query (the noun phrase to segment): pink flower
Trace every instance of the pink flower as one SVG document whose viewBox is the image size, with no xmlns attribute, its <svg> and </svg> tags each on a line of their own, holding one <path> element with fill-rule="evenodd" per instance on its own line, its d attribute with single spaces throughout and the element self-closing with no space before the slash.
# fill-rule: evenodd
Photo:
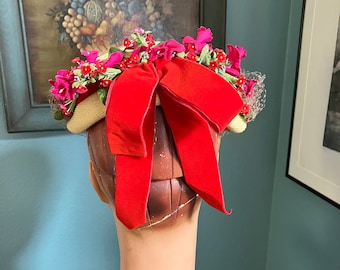
<svg viewBox="0 0 340 270">
<path fill-rule="evenodd" d="M 252 80 L 247 80 L 245 84 L 243 86 L 243 91 L 245 94 L 245 95 L 250 97 L 253 96 L 254 90 L 254 86 L 257 84 L 257 80 L 251 79 Z"/>
<path fill-rule="evenodd" d="M 52 85 L 51 92 L 56 98 L 62 100 L 69 99 L 73 99 L 75 92 L 72 88 L 72 84 L 74 80 L 74 76 L 73 72 L 69 70 L 62 69 L 57 71 L 57 75 L 55 77 L 55 81 L 53 80 L 49 80 L 49 83 Z"/>
<path fill-rule="evenodd" d="M 134 31 L 135 33 L 140 34 L 144 34 L 145 33 L 144 29 L 140 28 L 135 28 Z"/>
<path fill-rule="evenodd" d="M 106 61 L 104 65 L 107 67 L 111 68 L 112 67 L 118 64 L 122 61 L 123 57 L 123 53 L 121 52 L 115 52 L 111 54 L 110 54 L 109 58 Z"/>
<path fill-rule="evenodd" d="M 96 63 L 99 51 L 97 50 L 93 50 L 89 51 L 84 51 L 83 50 L 82 55 L 86 57 L 86 61 L 89 63 Z"/>
<path fill-rule="evenodd" d="M 73 72 L 69 70 L 62 69 L 57 71 L 57 77 L 58 75 L 61 79 L 62 78 L 67 81 L 72 81 L 74 80 L 74 76 Z"/>
<path fill-rule="evenodd" d="M 234 76 L 238 76 L 240 75 L 241 65 L 241 59 L 245 58 L 246 56 L 246 51 L 243 47 L 233 46 L 229 44 L 227 45 L 228 49 L 228 59 L 229 65 L 226 69 L 226 72 Z"/>
<path fill-rule="evenodd" d="M 150 61 L 155 61 L 156 59 L 163 58 L 167 60 L 167 61 L 171 61 L 171 60 L 175 53 L 182 52 L 186 51 L 185 50 L 184 46 L 173 39 L 171 39 L 168 41 L 160 44 L 160 45 L 153 47 L 150 53 Z"/>
<path fill-rule="evenodd" d="M 52 86 L 51 90 L 51 94 L 55 96 L 57 99 L 64 100 L 73 100 L 76 92 L 72 87 L 72 83 L 70 81 L 66 80 L 61 76 L 56 75 L 58 76 L 55 77 L 55 81 L 51 80 L 49 80 L 49 82 Z"/>
<path fill-rule="evenodd" d="M 212 41 L 213 37 L 211 30 L 202 26 L 197 30 L 197 35 L 196 39 L 190 36 L 185 36 L 183 39 L 183 43 L 186 44 L 194 44 L 196 52 L 201 52 L 204 46 L 208 43 Z"/>
</svg>

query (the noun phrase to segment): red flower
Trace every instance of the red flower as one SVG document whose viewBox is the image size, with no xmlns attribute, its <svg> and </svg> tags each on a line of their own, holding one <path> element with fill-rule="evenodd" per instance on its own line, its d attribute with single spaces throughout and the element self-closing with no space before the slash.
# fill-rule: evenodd
<svg viewBox="0 0 340 270">
<path fill-rule="evenodd" d="M 98 71 L 96 70 L 92 70 L 89 74 L 90 77 L 95 77 L 98 73 Z"/>
<path fill-rule="evenodd" d="M 86 75 L 90 73 L 91 72 L 91 68 L 89 64 L 83 64 L 81 67 L 81 69 L 82 75 Z"/>
<path fill-rule="evenodd" d="M 217 49 L 215 49 L 215 50 L 217 61 L 221 63 L 226 61 L 227 57 L 226 58 L 226 54 L 223 50 Z"/>
<path fill-rule="evenodd" d="M 151 33 L 147 33 L 145 38 L 149 48 L 153 46 L 154 44 L 155 46 L 155 41 L 154 37 Z"/>
<path fill-rule="evenodd" d="M 215 71 L 218 67 L 218 62 L 216 61 L 211 61 L 209 65 L 209 68 Z"/>
<path fill-rule="evenodd" d="M 87 87 L 81 84 L 80 86 L 79 84 L 79 86 L 76 90 L 77 93 L 82 94 L 88 91 Z"/>
<path fill-rule="evenodd" d="M 192 60 L 190 61 L 195 61 L 196 63 L 197 58 L 196 54 L 192 52 L 191 52 L 187 55 L 187 59 Z"/>
<path fill-rule="evenodd" d="M 186 50 L 190 52 L 195 52 L 195 45 L 192 43 L 186 43 L 185 46 Z"/>
<path fill-rule="evenodd" d="M 246 77 L 243 75 L 237 79 L 236 84 L 238 87 L 242 87 L 245 83 L 246 81 Z"/>
<path fill-rule="evenodd" d="M 133 55 L 132 54 L 130 58 L 131 60 L 131 61 L 135 63 L 139 63 L 140 60 L 140 56 L 137 54 Z"/>
<path fill-rule="evenodd" d="M 73 59 L 70 61 L 75 64 L 80 62 L 80 57 L 77 57 Z"/>
<path fill-rule="evenodd" d="M 252 107 L 248 104 L 244 104 L 243 109 L 242 107 L 241 113 L 242 115 L 246 115 L 250 112 L 251 108 Z"/>
<path fill-rule="evenodd" d="M 101 63 L 99 62 L 97 62 L 96 65 L 98 71 L 102 73 L 105 73 L 107 69 L 107 67 Z"/>
<path fill-rule="evenodd" d="M 103 79 L 99 82 L 101 82 L 101 84 L 104 88 L 108 88 L 112 82 L 112 80 L 108 79 Z"/>
<path fill-rule="evenodd" d="M 122 61 L 119 65 L 119 69 L 123 71 L 127 68 L 125 63 L 123 62 Z"/>
<path fill-rule="evenodd" d="M 126 48 L 133 48 L 135 44 L 136 43 L 132 41 L 128 38 L 125 38 L 123 42 L 123 46 Z"/>
<path fill-rule="evenodd" d="M 71 117 L 73 114 L 69 111 L 67 109 L 63 109 L 62 112 L 63 115 L 67 117 Z"/>
<path fill-rule="evenodd" d="M 123 61 L 124 66 L 125 68 L 129 68 L 133 66 L 134 65 L 133 61 L 129 58 L 125 58 Z"/>
</svg>

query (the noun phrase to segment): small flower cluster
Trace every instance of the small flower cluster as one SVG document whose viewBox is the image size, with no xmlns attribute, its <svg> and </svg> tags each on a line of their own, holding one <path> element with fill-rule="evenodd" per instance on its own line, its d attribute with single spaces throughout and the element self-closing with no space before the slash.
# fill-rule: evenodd
<svg viewBox="0 0 340 270">
<path fill-rule="evenodd" d="M 244 101 L 245 105 L 240 114 L 246 122 L 252 121 L 258 112 L 262 110 L 265 102 L 264 75 L 257 72 L 247 73 L 241 70 L 241 60 L 246 57 L 246 50 L 241 47 L 231 45 L 227 45 L 228 53 L 221 49 L 213 48 L 211 42 L 213 37 L 210 29 L 203 27 L 199 27 L 196 38 L 189 36 L 184 36 L 181 44 L 173 39 L 163 42 L 156 42 L 152 33 L 141 29 L 136 29 L 130 38 L 125 38 L 124 43 L 122 48 L 111 48 L 106 59 L 99 58 L 99 52 L 95 50 L 82 52 L 83 59 L 77 58 L 72 60 L 74 66 L 69 70 L 59 70 L 54 80 L 49 80 L 51 86 L 51 102 L 55 108 L 55 118 L 59 120 L 66 118 L 71 117 L 75 108 L 78 99 L 83 95 L 88 95 L 90 85 L 97 84 L 97 92 L 101 100 L 105 103 L 108 90 L 111 83 L 121 72 L 136 65 L 143 63 L 152 62 L 156 65 L 163 65 L 170 61 L 174 57 L 181 57 L 196 62 L 205 66 L 228 81 L 240 95 Z"/>
<path fill-rule="evenodd" d="M 105 102 L 107 91 L 112 81 L 122 71 L 117 67 L 123 58 L 123 54 L 120 52 L 112 53 L 108 59 L 103 60 L 99 59 L 97 50 L 92 51 L 86 51 L 82 52 L 82 56 L 86 58 L 83 61 L 79 56 L 71 61 L 75 65 L 69 70 L 64 69 L 58 70 L 54 80 L 48 80 L 51 85 L 50 93 L 51 95 L 50 102 L 54 107 L 54 118 L 57 120 L 61 120 L 68 117 L 71 117 L 79 99 L 83 95 L 89 95 L 89 86 L 96 83 L 98 86 L 96 90 L 103 103 Z"/>
</svg>

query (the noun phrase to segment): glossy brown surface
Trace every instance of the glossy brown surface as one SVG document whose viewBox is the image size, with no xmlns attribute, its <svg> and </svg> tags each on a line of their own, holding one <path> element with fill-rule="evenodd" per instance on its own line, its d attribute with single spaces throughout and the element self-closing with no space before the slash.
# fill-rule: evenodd
<svg viewBox="0 0 340 270">
<path fill-rule="evenodd" d="M 175 223 L 190 217 L 195 208 L 199 207 L 200 199 L 196 193 L 187 186 L 184 180 L 180 163 L 173 140 L 171 132 L 165 120 L 161 108 L 157 107 L 156 114 L 152 177 L 146 215 L 147 223 L 141 227 L 159 226 L 164 227 Z M 90 176 L 92 184 L 102 201 L 109 204 L 114 211 L 115 183 L 115 156 L 110 153 L 106 137 L 105 124 L 105 120 L 102 120 L 97 123 L 88 129 L 88 145 L 90 156 Z"/>
</svg>

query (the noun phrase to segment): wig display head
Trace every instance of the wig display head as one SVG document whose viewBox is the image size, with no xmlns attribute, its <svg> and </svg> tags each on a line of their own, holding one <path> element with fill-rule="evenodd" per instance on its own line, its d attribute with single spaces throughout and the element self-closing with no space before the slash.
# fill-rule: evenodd
<svg viewBox="0 0 340 270">
<path fill-rule="evenodd" d="M 181 43 L 172 39 L 161 42 L 155 41 L 152 33 L 138 28 L 130 37 L 125 39 L 123 48 L 111 48 L 107 54 L 99 56 L 99 51 L 83 51 L 82 56 L 72 60 L 74 66 L 68 70 L 59 70 L 54 80 L 50 80 L 51 88 L 51 102 L 55 119 L 67 121 L 67 129 L 74 133 L 80 133 L 87 130 L 90 159 L 90 176 L 94 187 L 102 201 L 109 204 L 119 221 L 129 229 L 166 226 L 189 218 L 198 207 L 201 198 L 211 206 L 227 214 L 231 214 L 225 207 L 218 165 L 218 152 L 221 133 L 226 132 L 243 132 L 248 125 L 264 107 L 266 94 L 263 83 L 265 76 L 257 72 L 247 72 L 241 69 L 241 60 L 246 57 L 246 50 L 240 46 L 227 45 L 228 52 L 211 46 L 212 34 L 209 28 L 199 27 L 196 38 L 185 36 Z"/>
<path fill-rule="evenodd" d="M 201 201 L 199 197 L 186 183 L 184 178 L 183 173 L 174 142 L 171 131 L 165 119 L 161 106 L 156 109 L 155 128 L 155 135 L 150 189 L 148 197 L 146 216 L 146 223 L 139 228 L 145 228 L 153 226 L 162 227 L 172 225 L 186 219 L 191 218 L 193 211 L 199 207 Z M 90 158 L 90 164 L 89 168 L 91 181 L 94 188 L 102 201 L 110 205 L 113 212 L 115 208 L 115 191 L 116 187 L 115 170 L 115 156 L 109 150 L 106 134 L 105 120 L 101 120 L 89 128 L 87 133 Z M 217 148 L 219 142 L 219 136 L 214 136 Z M 138 174 L 134 177 L 139 178 Z"/>
</svg>

